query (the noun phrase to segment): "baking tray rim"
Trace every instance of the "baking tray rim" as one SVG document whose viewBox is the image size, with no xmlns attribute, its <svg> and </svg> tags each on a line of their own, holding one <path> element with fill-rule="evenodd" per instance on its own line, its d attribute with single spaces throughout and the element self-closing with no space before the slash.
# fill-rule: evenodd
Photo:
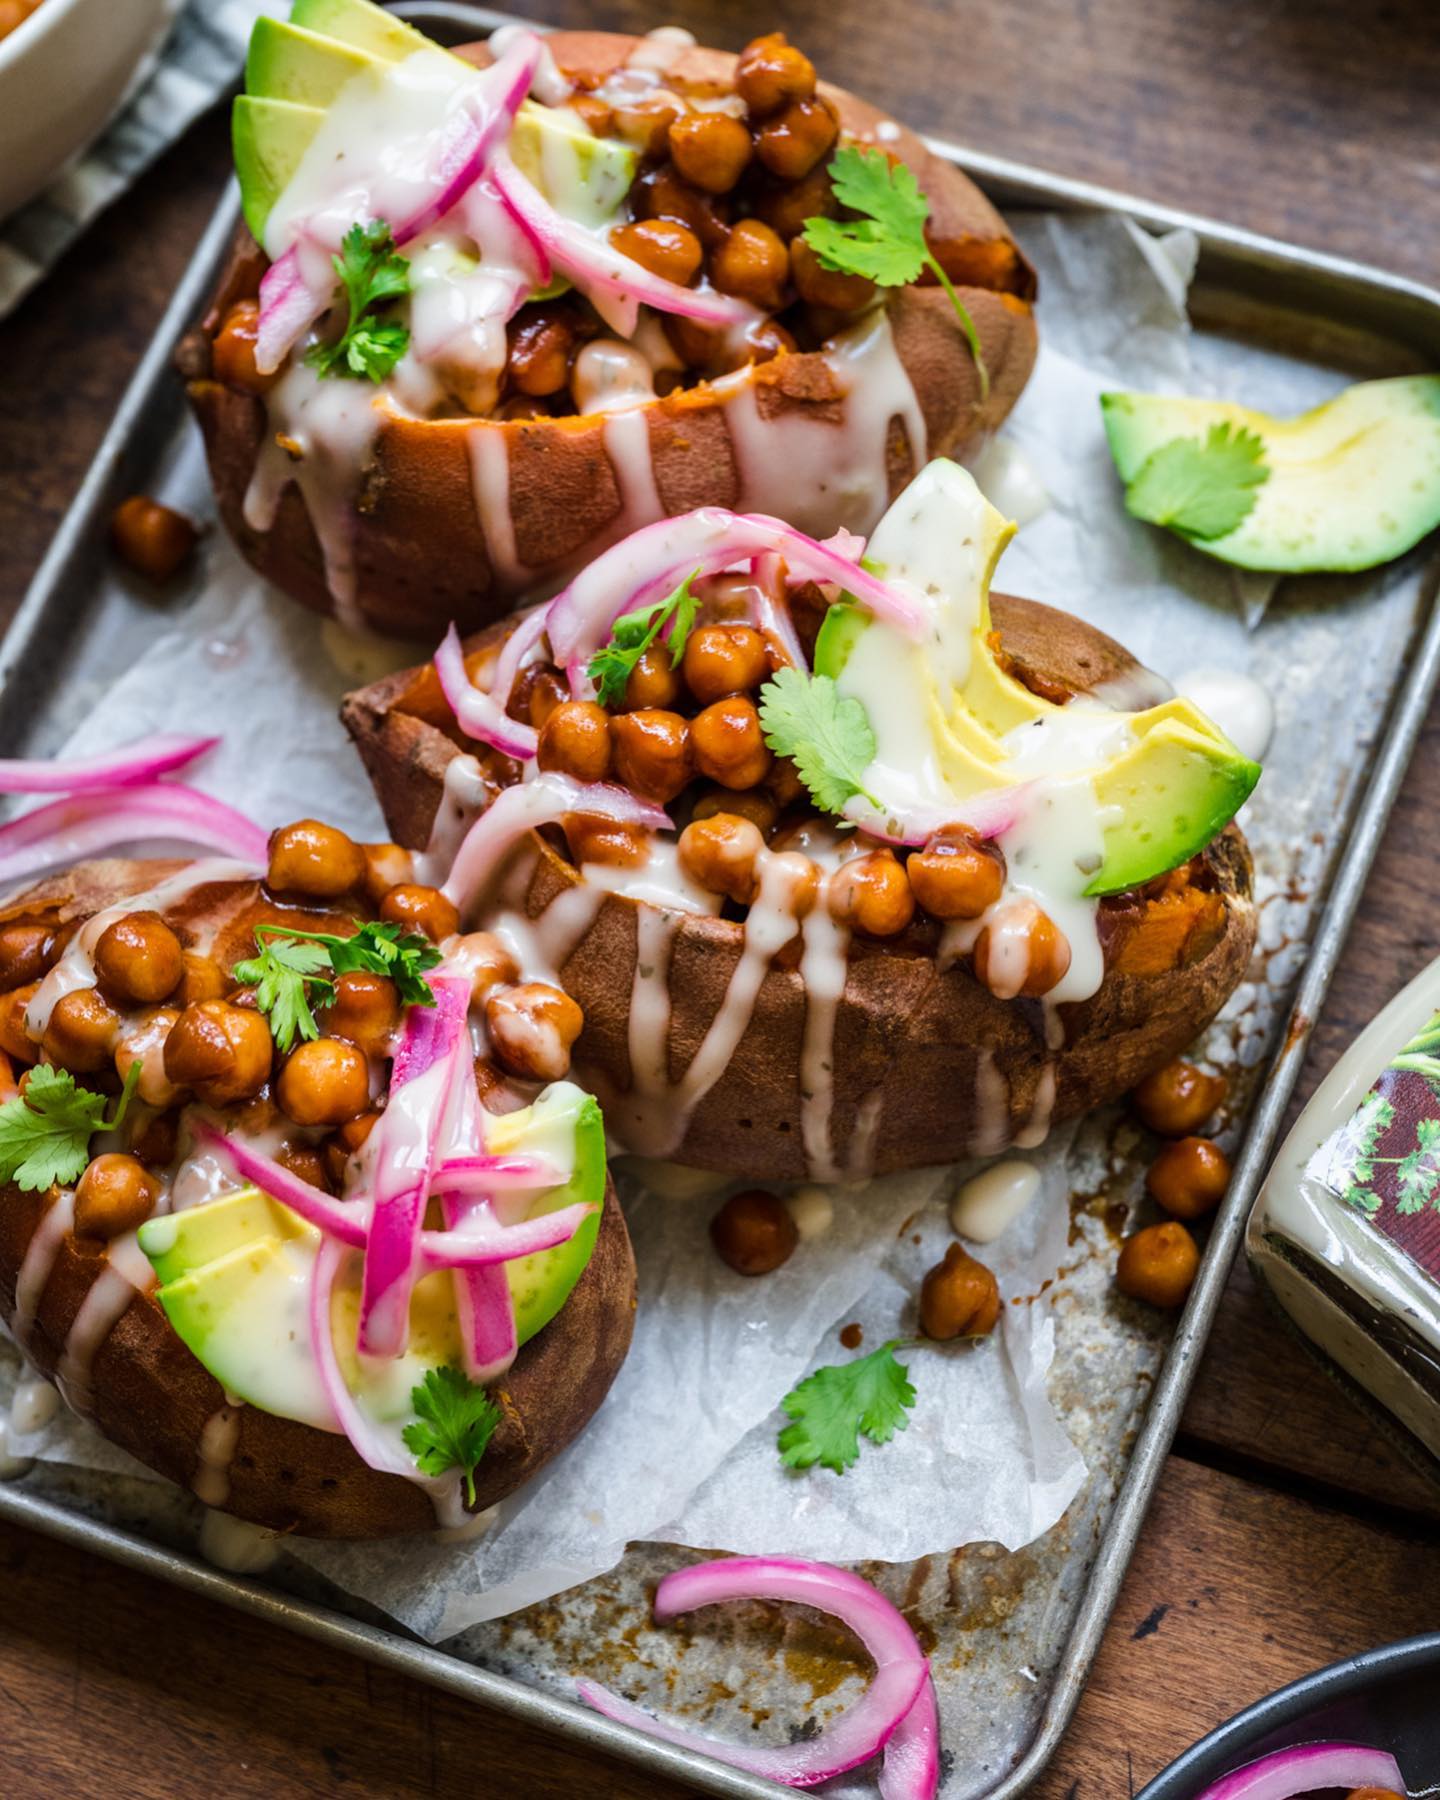
<svg viewBox="0 0 1440 1800">
<path fill-rule="evenodd" d="M 1270 1062 L 1195 1286 L 1165 1358 L 1113 1503 L 1033 1737 L 1017 1761 L 979 1800 L 1016 1800 L 1047 1766 L 1072 1718 L 1161 1473 L 1243 1233 L 1244 1221 L 1279 1133 L 1313 1028 L 1440 675 L 1440 605 L 1435 604 L 1436 565 L 1423 572 L 1430 610 L 1407 670 L 1389 698 L 1389 720 L 1372 756 L 1369 777 L 1355 795 L 1353 827 L 1337 860 L 1278 1044 Z M 649 1772 L 719 1795 L 760 1797 L 792 1791 L 613 1723 L 569 1700 L 473 1664 L 411 1636 L 212 1568 L 198 1559 L 9 1483 L 0 1483 L 0 1517 L 463 1697 Z M 1010 203 L 1121 213 L 1150 230 L 1189 229 L 1205 253 L 1236 266 L 1320 286 L 1313 311 L 1324 318 L 1343 291 L 1409 308 L 1440 335 L 1440 289 L 1241 228 L 931 136 L 928 145 Z M 100 448 L 0 644 L 0 697 L 38 647 L 53 605 L 62 604 L 65 575 L 92 548 L 131 445 L 169 376 L 173 347 L 203 305 L 239 215 L 234 188 L 222 199 L 120 402 Z M 482 30 L 513 21 L 512 15 L 465 7 Z M 412 6 L 399 11 L 445 13 L 443 6 Z"/>
</svg>

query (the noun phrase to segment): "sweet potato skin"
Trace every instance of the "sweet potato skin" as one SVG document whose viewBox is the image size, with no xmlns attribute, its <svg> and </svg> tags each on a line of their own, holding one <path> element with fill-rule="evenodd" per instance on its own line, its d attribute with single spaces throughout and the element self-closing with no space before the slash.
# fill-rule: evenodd
<svg viewBox="0 0 1440 1800">
<path fill-rule="evenodd" d="M 609 1182 L 595 1251 L 565 1306 L 549 1325 L 524 1347 L 500 1387 L 505 1416 L 476 1475 L 476 1511 L 491 1506 L 535 1474 L 580 1432 L 602 1400 L 629 1349 L 635 1305 L 635 1266 L 623 1217 Z M 428 1495 L 404 1478 L 369 1469 L 344 1437 L 243 1406 L 224 1511 L 280 1532 L 323 1537 L 376 1537 L 435 1528 L 436 1518 Z M 87 1396 L 74 1396 L 104 1434 L 168 1479 L 190 1487 L 201 1470 L 200 1443 L 205 1424 L 225 1403 L 224 1391 L 173 1330 L 153 1294 L 136 1294 L 95 1353 Z M 258 922 L 287 922 L 300 928 L 333 929 L 346 910 L 304 912 L 277 905 L 255 881 L 206 883 L 165 912 L 180 932 L 202 934 L 225 969 L 253 951 L 253 927 Z M 175 874 L 183 861 L 111 858 L 85 863 L 38 883 L 0 909 L 0 925 L 24 921 L 62 927 Z M 77 1313 L 108 1259 L 102 1242 L 65 1233 L 23 1348 L 43 1375 L 55 1376 Z M 57 1193 L 24 1193 L 12 1184 L 0 1187 L 0 1316 L 14 1324 L 17 1280 L 28 1247 Z"/>
<path fill-rule="evenodd" d="M 960 962 L 943 969 L 932 956 L 856 940 L 836 1021 L 831 1131 L 835 1166 L 880 1172 L 947 1162 L 1013 1141 L 1027 1126 L 1073 1116 L 1116 1097 L 1175 1054 L 1207 1025 L 1242 978 L 1256 937 L 1250 856 L 1240 831 L 1232 826 L 1196 860 L 1195 879 L 1216 896 L 1220 917 L 1192 956 L 1162 968 L 1113 966 L 1091 1000 L 1057 1007 L 1065 1042 L 1053 1053 L 1047 1049 L 1044 1009 L 1039 1001 L 997 1001 Z M 672 1153 L 677 1161 L 763 1180 L 806 1176 L 799 1070 L 805 1018 L 805 984 L 783 958 L 765 975 L 749 1025 L 723 1075 L 693 1110 Z M 625 1140 L 630 1074 L 628 1032 L 640 902 L 609 895 L 558 973 L 587 1019 L 574 1051 L 575 1078 L 595 1091 L 619 1140 Z M 431 722 L 403 708 L 426 684 L 411 670 L 349 696 L 343 711 L 397 840 L 419 849 L 427 841 L 456 744 Z M 1032 602 L 994 595 L 993 617 L 1003 648 L 1022 676 L 1076 693 L 1109 682 L 1143 680 L 1143 672 L 1119 644 L 1073 617 Z M 669 980 L 672 1009 L 668 1045 L 672 1080 L 684 1070 L 720 1006 L 743 947 L 743 926 L 721 919 L 687 914 L 676 935 Z M 576 877 L 573 867 L 537 838 L 539 854 L 524 906 L 533 919 Z M 501 633 L 494 628 L 471 642 L 474 649 Z"/>
<path fill-rule="evenodd" d="M 530 421 L 416 420 L 391 415 L 380 428 L 350 516 L 357 576 L 356 615 L 379 631 L 418 638 L 440 634 L 453 618 L 467 631 L 500 614 L 519 593 L 582 563 L 642 520 L 626 507 L 622 469 L 610 454 L 602 415 Z M 932 203 L 931 240 L 977 327 L 991 381 L 983 397 L 975 364 L 948 300 L 938 286 L 896 290 L 887 304 L 895 345 L 925 419 L 928 456 L 957 452 L 1003 421 L 1019 396 L 1035 360 L 1034 279 L 999 216 L 969 180 L 904 129 L 884 146 L 912 168 Z M 318 542 L 299 489 L 288 486 L 269 530 L 256 530 L 243 519 L 244 499 L 267 426 L 263 402 L 212 379 L 209 348 L 228 304 L 255 291 L 264 261 L 243 229 L 207 316 L 181 346 L 177 359 L 202 431 L 221 517 L 247 560 L 286 592 L 322 613 L 335 611 Z M 655 486 L 666 513 L 743 502 L 743 483 L 725 402 L 740 387 L 752 388 L 759 417 L 778 430 L 798 418 L 842 433 L 854 409 L 832 365 L 818 352 L 780 357 L 724 384 L 681 390 L 644 408 Z M 494 566 L 471 483 L 470 441 L 477 430 L 504 435 L 518 574 Z M 557 33 L 548 40 L 561 67 L 585 85 L 621 64 L 639 40 L 621 34 Z M 677 61 L 668 79 L 699 91 L 729 87 L 736 58 L 728 53 L 692 48 Z M 918 472 L 899 420 L 890 421 L 885 469 L 891 498 Z M 848 130 L 870 135 L 884 115 L 839 89 L 826 88 Z M 822 534 L 844 522 L 865 529 L 875 521 L 846 517 L 844 497 L 836 496 L 834 519 L 807 519 Z"/>
</svg>

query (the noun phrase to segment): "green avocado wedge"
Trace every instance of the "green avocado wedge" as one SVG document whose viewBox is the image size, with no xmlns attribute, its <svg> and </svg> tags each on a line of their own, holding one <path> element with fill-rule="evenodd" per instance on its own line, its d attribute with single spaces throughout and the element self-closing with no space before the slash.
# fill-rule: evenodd
<svg viewBox="0 0 1440 1800">
<path fill-rule="evenodd" d="M 365 71 L 381 68 L 391 59 L 378 57 L 334 38 L 292 24 L 261 17 L 253 28 L 245 68 L 245 91 L 253 97 L 284 100 L 322 109 L 329 106 L 348 82 Z"/>
<path fill-rule="evenodd" d="M 1416 375 L 1359 383 L 1294 419 L 1281 419 L 1228 402 L 1115 391 L 1101 396 L 1102 416 L 1111 454 L 1126 489 L 1126 506 L 1138 516 L 1167 526 L 1208 555 L 1243 568 L 1281 573 L 1358 572 L 1395 559 L 1440 525 L 1440 375 Z M 1249 471 L 1226 455 L 1242 433 L 1255 454 Z M 1169 483 L 1161 458 L 1176 466 L 1177 448 L 1186 465 L 1184 482 Z M 1212 536 L 1217 517 L 1226 528 Z M 1155 505 L 1163 493 L 1171 505 Z"/>
<path fill-rule="evenodd" d="M 288 185 L 324 119 L 324 110 L 292 101 L 243 95 L 235 99 L 232 111 L 232 150 L 246 224 L 259 242 L 274 203 Z"/>
<path fill-rule="evenodd" d="M 368 0 L 295 0 L 290 16 L 291 24 L 334 39 L 382 60 L 399 61 L 420 50 L 437 48 L 434 41 Z"/>
</svg>

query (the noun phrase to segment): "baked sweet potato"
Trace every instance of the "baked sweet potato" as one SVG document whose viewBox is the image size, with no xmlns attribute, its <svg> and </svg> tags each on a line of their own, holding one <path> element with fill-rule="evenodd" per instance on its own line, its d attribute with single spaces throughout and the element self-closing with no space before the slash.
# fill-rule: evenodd
<svg viewBox="0 0 1440 1800">
<path fill-rule="evenodd" d="M 1035 361 L 1034 277 L 999 216 L 969 179 L 862 100 L 821 84 L 846 133 L 908 166 L 931 203 L 929 241 L 975 324 L 988 377 L 988 394 L 954 310 L 934 278 L 883 294 L 888 330 L 795 300 L 788 288 L 780 310 L 787 335 L 769 361 L 706 361 L 720 352 L 682 343 L 680 383 L 637 410 L 638 416 L 577 411 L 567 389 L 537 399 L 513 387 L 515 348 L 527 320 L 548 318 L 530 304 L 511 323 L 511 365 L 498 406 L 481 418 L 454 406 L 449 416 L 413 417 L 388 409 L 360 468 L 318 480 L 309 505 L 294 481 L 284 487 L 269 525 L 246 523 L 245 501 L 262 447 L 277 428 L 264 398 L 236 379 L 215 346 L 238 308 L 252 305 L 266 261 L 245 230 L 204 321 L 182 344 L 178 358 L 205 441 L 221 515 L 247 560 L 288 593 L 312 607 L 412 639 L 438 634 L 452 619 L 471 630 L 504 611 L 515 596 L 558 579 L 649 518 L 711 504 L 778 514 L 822 537 L 842 525 L 864 532 L 928 458 L 963 449 L 1006 418 Z M 559 66 L 584 96 L 601 87 L 644 40 L 617 34 L 560 31 L 546 40 Z M 697 47 L 682 51 L 664 72 L 666 89 L 693 98 L 733 92 L 735 56 Z M 712 200 L 687 189 L 681 211 L 702 200 L 720 240 L 749 208 L 771 212 L 786 185 L 753 170 L 736 194 Z M 562 323 L 577 347 L 599 327 L 568 299 Z M 638 197 L 632 204 L 664 218 L 674 200 Z M 461 51 L 481 63 L 489 55 L 480 44 Z M 800 230 L 796 217 L 779 226 L 785 240 Z M 835 210 L 824 180 L 819 209 Z M 645 180 L 670 165 L 648 160 Z M 318 534 L 311 505 L 326 507 Z M 290 433 L 290 454 L 306 453 Z"/>
<path fill-rule="evenodd" d="M 76 1228 L 76 1193 L 66 1188 L 32 1192 L 0 1185 L 0 1312 L 41 1374 L 58 1379 L 72 1405 L 140 1461 L 230 1513 L 283 1533 L 354 1538 L 433 1529 L 437 1519 L 431 1498 L 412 1481 L 368 1467 L 344 1436 L 241 1404 L 217 1458 L 216 1423 L 227 1404 L 225 1391 L 176 1333 L 144 1279 L 145 1259 L 127 1233 L 113 1263 L 107 1238 Z M 489 1507 L 533 1476 L 582 1429 L 602 1400 L 629 1347 L 635 1303 L 635 1268 L 623 1218 L 608 1180 L 599 1231 L 589 1262 L 556 1317 L 525 1345 L 492 1392 L 504 1415 L 475 1474 L 474 1511 Z M 339 932 L 356 906 L 280 905 L 258 882 L 223 879 L 194 889 L 162 913 L 185 945 L 211 957 L 228 976 L 238 958 L 253 954 L 256 923 Z M 183 871 L 184 862 L 111 859 L 81 864 L 39 883 L 0 909 L 0 944 L 12 948 L 11 928 L 37 927 L 54 934 L 47 960 L 86 919 Z M 132 1115 L 129 1147 L 165 1192 L 185 1158 L 154 1151 L 154 1109 Z M 268 1083 L 254 1099 L 219 1112 L 223 1123 L 272 1131 L 285 1126 Z M 92 1073 L 76 1077 L 87 1086 L 115 1086 L 114 1078 Z M 0 996 L 13 1031 L 14 992 Z M 314 1148 L 316 1135 L 291 1129 L 289 1136 Z"/>
<path fill-rule="evenodd" d="M 655 905 L 610 893 L 558 955 L 557 976 L 585 1011 L 585 1027 L 574 1048 L 575 1078 L 600 1096 L 612 1135 L 623 1145 L 760 1180 L 889 1171 L 993 1152 L 1119 1095 L 1180 1050 L 1209 1022 L 1244 975 L 1255 937 L 1251 862 L 1244 838 L 1232 825 L 1188 864 L 1149 888 L 1104 900 L 1098 918 L 1107 974 L 1093 998 L 1071 1004 L 999 998 L 977 979 L 963 949 L 947 955 L 938 931 L 912 930 L 880 941 L 855 932 L 818 1092 L 803 1076 L 809 1004 L 794 939 L 769 962 L 746 1022 L 716 1081 L 687 1110 L 677 1099 L 687 1068 L 721 1010 L 745 950 L 746 926 L 738 917 L 679 912 L 661 929 Z M 343 710 L 397 841 L 419 849 L 430 840 L 445 793 L 446 770 L 464 750 L 428 666 L 394 675 L 348 697 Z M 1122 682 L 1139 695 L 1152 680 L 1116 642 L 1071 616 L 1033 602 L 993 595 L 993 620 L 1006 663 L 1024 683 L 1053 698 Z M 519 910 L 534 922 L 580 879 L 560 837 L 538 832 Z M 634 1082 L 630 1057 L 647 1044 L 664 1067 L 666 1082 Z M 506 628 L 497 625 L 467 645 L 471 663 L 488 661 Z M 486 753 L 481 765 L 495 786 L 509 779 L 503 760 Z M 658 948 L 667 960 L 659 1002 L 653 968 Z M 632 1003 L 643 990 L 648 1017 L 639 1020 Z"/>
</svg>

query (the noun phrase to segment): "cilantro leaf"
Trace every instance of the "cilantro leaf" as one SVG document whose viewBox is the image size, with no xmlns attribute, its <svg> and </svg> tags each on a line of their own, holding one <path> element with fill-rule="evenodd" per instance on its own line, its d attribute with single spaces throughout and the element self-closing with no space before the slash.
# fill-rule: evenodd
<svg viewBox="0 0 1440 1800">
<path fill-rule="evenodd" d="M 107 1117 L 105 1096 L 77 1086 L 70 1071 L 40 1063 L 30 1072 L 23 1093 L 0 1105 L 0 1181 L 14 1181 L 22 1191 L 41 1191 L 53 1185 L 73 1185 L 89 1162 L 89 1141 L 96 1132 L 116 1129 L 123 1121 L 140 1076 L 141 1064 L 133 1061 L 113 1114 Z"/>
<path fill-rule="evenodd" d="M 883 287 L 908 286 L 927 268 L 944 288 L 959 321 L 976 365 L 982 399 L 989 395 L 989 378 L 974 321 L 924 236 L 931 209 L 911 170 L 878 147 L 843 145 L 827 167 L 836 199 L 860 218 L 833 219 L 817 215 L 804 222 L 803 237 L 825 268 L 863 277 Z"/>
<path fill-rule="evenodd" d="M 666 598 L 618 617 L 612 627 L 611 640 L 593 656 L 586 670 L 604 707 L 621 704 L 631 672 L 668 624 L 671 629 L 667 641 L 672 667 L 678 667 L 698 610 L 698 600 L 690 588 L 700 572 L 697 568 Z"/>
<path fill-rule="evenodd" d="M 908 1424 L 906 1414 L 917 1395 L 904 1366 L 893 1356 L 902 1340 L 891 1340 L 870 1354 L 846 1364 L 823 1367 L 806 1378 L 781 1401 L 781 1408 L 793 1422 L 780 1430 L 778 1444 L 784 1466 L 804 1469 L 819 1464 L 841 1474 L 858 1460 L 860 1433 L 876 1444 L 884 1444 Z"/>
<path fill-rule="evenodd" d="M 1202 542 L 1225 536 L 1240 526 L 1256 504 L 1257 491 L 1269 478 L 1262 439 L 1254 432 L 1226 421 L 1212 425 L 1204 438 L 1175 438 L 1153 452 L 1126 487 L 1125 506 L 1132 515 Z"/>
<path fill-rule="evenodd" d="M 258 925 L 254 931 L 259 955 L 234 966 L 236 980 L 255 987 L 257 1007 L 268 1016 L 277 1047 L 287 1053 L 297 1034 L 305 1041 L 320 1036 L 313 1008 L 332 1004 L 336 996 L 333 977 L 352 972 L 375 973 L 395 982 L 402 1004 L 435 1005 L 434 993 L 423 974 L 441 961 L 439 949 L 420 933 L 406 932 L 400 923 L 383 921 L 357 922 L 353 936 L 311 932 L 274 925 Z"/>
<path fill-rule="evenodd" d="M 403 1004 L 435 1005 L 433 990 L 423 978 L 426 971 L 438 965 L 442 959 L 439 949 L 423 934 L 405 931 L 399 923 L 383 921 L 357 922 L 357 930 L 351 938 L 314 935 L 329 947 L 331 964 L 336 974 L 358 971 L 384 975 L 395 982 Z"/>
<path fill-rule="evenodd" d="M 401 322 L 371 317 L 374 308 L 410 293 L 409 261 L 396 252 L 389 224 L 379 219 L 352 226 L 343 239 L 341 253 L 331 257 L 349 309 L 345 331 L 335 343 L 313 345 L 305 360 L 323 376 L 351 376 L 379 382 L 391 372 L 408 346 L 410 333 Z"/>
<path fill-rule="evenodd" d="M 862 778 L 876 751 L 876 740 L 865 708 L 857 698 L 841 694 L 833 678 L 823 675 L 809 676 L 794 668 L 784 666 L 761 688 L 759 712 L 766 743 L 779 755 L 790 757 L 820 810 L 837 814 L 854 794 L 866 794 Z"/>
<path fill-rule="evenodd" d="M 503 1414 L 498 1405 L 457 1367 L 447 1366 L 428 1369 L 422 1383 L 412 1389 L 411 1403 L 419 1418 L 403 1429 L 402 1438 L 423 1474 L 438 1478 L 457 1466 L 464 1471 L 468 1503 L 475 1504 L 474 1473 Z"/>
</svg>

